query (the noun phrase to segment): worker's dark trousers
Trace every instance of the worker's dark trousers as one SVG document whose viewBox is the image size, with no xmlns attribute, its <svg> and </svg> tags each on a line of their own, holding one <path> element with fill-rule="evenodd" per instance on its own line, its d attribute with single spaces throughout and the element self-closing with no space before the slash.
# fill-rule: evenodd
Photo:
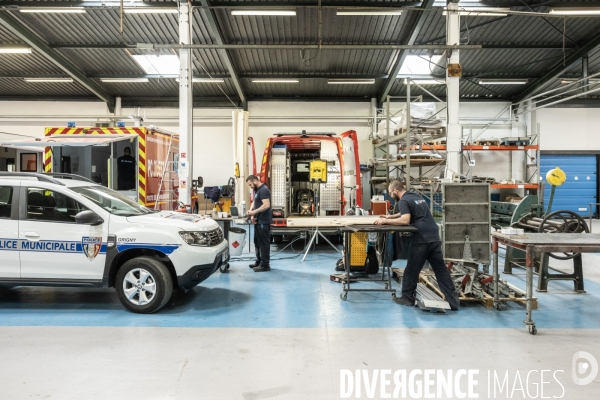
<svg viewBox="0 0 600 400">
<path fill-rule="evenodd" d="M 254 227 L 254 242 L 256 254 L 256 265 L 260 264 L 262 266 L 266 267 L 270 267 L 270 247 L 271 239 L 270 224 L 255 224 Z"/>
<path fill-rule="evenodd" d="M 458 295 L 455 289 L 449 272 L 444 262 L 441 247 L 441 242 L 433 242 L 429 243 L 410 243 L 408 249 L 408 258 L 402 281 L 402 295 L 410 300 L 414 301 L 419 275 L 424 265 L 427 260 L 435 274 L 440 289 L 445 296 L 451 307 L 455 308 L 459 307 Z"/>
</svg>

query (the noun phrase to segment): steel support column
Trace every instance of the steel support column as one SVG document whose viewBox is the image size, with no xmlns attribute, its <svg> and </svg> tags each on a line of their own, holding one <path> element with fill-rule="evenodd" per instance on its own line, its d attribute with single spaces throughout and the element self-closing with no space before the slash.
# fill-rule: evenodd
<svg viewBox="0 0 600 400">
<path fill-rule="evenodd" d="M 452 174 L 456 173 L 460 173 L 460 164 L 462 161 L 460 156 L 461 148 L 461 129 L 459 119 L 459 106 L 460 100 L 459 85 L 460 77 L 452 77 L 446 74 L 447 96 L 446 100 L 447 106 L 447 161 L 445 177 L 452 178 Z M 448 7 L 446 29 L 446 44 L 460 44 L 460 20 L 459 13 L 453 10 L 458 10 L 458 4 L 450 1 L 447 6 Z M 447 60 L 447 65 L 454 64 L 459 64 L 459 51 L 455 50 L 448 55 Z"/>
<path fill-rule="evenodd" d="M 191 205 L 191 196 L 193 161 L 193 82 L 192 49 L 179 49 L 180 63 L 179 90 L 179 166 L 178 174 L 179 178 L 179 201 L 187 205 Z M 191 44 L 192 34 L 192 23 L 193 19 L 192 8 L 186 0 L 180 0 L 179 28 L 179 42 L 185 44 Z"/>
</svg>

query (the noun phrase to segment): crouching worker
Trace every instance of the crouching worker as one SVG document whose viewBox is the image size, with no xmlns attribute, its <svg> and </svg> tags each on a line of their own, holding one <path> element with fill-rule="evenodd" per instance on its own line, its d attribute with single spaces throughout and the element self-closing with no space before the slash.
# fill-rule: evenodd
<svg viewBox="0 0 600 400">
<path fill-rule="evenodd" d="M 246 214 L 251 217 L 254 224 L 254 241 L 256 253 L 256 263 L 249 265 L 256 272 L 261 272 L 270 271 L 270 251 L 271 235 L 270 226 L 272 222 L 271 199 L 271 194 L 266 185 L 261 182 L 258 177 L 251 175 L 245 180 L 254 192 L 254 200 L 250 209 Z"/>
<path fill-rule="evenodd" d="M 453 310 L 458 310 L 459 306 L 458 294 L 455 290 L 451 276 L 444 263 L 441 246 L 441 239 L 439 235 L 438 227 L 424 198 L 416 193 L 406 191 L 404 185 L 396 180 L 391 182 L 388 188 L 389 193 L 398 204 L 398 214 L 382 216 L 373 224 L 380 225 L 411 225 L 419 230 L 409 237 L 408 257 L 402 281 L 402 296 L 395 299 L 396 302 L 403 305 L 414 306 L 415 302 L 415 295 L 420 273 L 427 260 L 435 274 L 440 289 Z"/>
</svg>

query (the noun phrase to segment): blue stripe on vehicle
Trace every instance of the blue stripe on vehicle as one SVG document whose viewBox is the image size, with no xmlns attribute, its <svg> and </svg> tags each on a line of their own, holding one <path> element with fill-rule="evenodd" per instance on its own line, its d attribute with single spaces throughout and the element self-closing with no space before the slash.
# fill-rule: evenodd
<svg viewBox="0 0 600 400">
<path fill-rule="evenodd" d="M 117 248 L 118 252 L 121 252 L 132 249 L 149 249 L 159 251 L 165 254 L 165 255 L 169 255 L 179 248 L 181 246 L 177 244 L 164 244 L 162 245 L 146 243 L 134 243 L 136 244 L 128 243 L 124 243 L 120 244 L 117 244 Z"/>
<path fill-rule="evenodd" d="M 81 242 L 69 241 L 33 241 L 21 239 L 4 238 L 0 238 L 0 251 L 16 251 L 39 252 L 68 253 L 79 253 L 83 252 L 83 246 Z M 102 243 L 99 254 L 105 254 L 107 249 L 106 243 Z"/>
</svg>

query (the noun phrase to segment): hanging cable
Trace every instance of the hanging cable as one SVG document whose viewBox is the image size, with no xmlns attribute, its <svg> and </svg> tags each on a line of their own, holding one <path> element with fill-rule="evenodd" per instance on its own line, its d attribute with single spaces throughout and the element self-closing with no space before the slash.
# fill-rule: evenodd
<svg viewBox="0 0 600 400">
<path fill-rule="evenodd" d="M 218 82 L 214 82 L 218 85 L 217 86 L 219 89 L 223 94 L 231 103 L 238 111 L 239 109 L 239 107 L 235 103 L 227 94 L 223 89 L 221 86 L 222 85 Z M 214 79 L 212 76 L 200 62 L 198 62 L 198 64 L 202 69 L 209 77 L 211 79 L 214 81 L 215 81 L 215 77 Z"/>
<path fill-rule="evenodd" d="M 563 21 L 563 46 L 562 50 L 563 54 L 563 66 L 565 66 L 566 62 L 566 54 L 565 50 L 566 38 L 566 20 L 567 22 L 566 15 Z"/>
</svg>

